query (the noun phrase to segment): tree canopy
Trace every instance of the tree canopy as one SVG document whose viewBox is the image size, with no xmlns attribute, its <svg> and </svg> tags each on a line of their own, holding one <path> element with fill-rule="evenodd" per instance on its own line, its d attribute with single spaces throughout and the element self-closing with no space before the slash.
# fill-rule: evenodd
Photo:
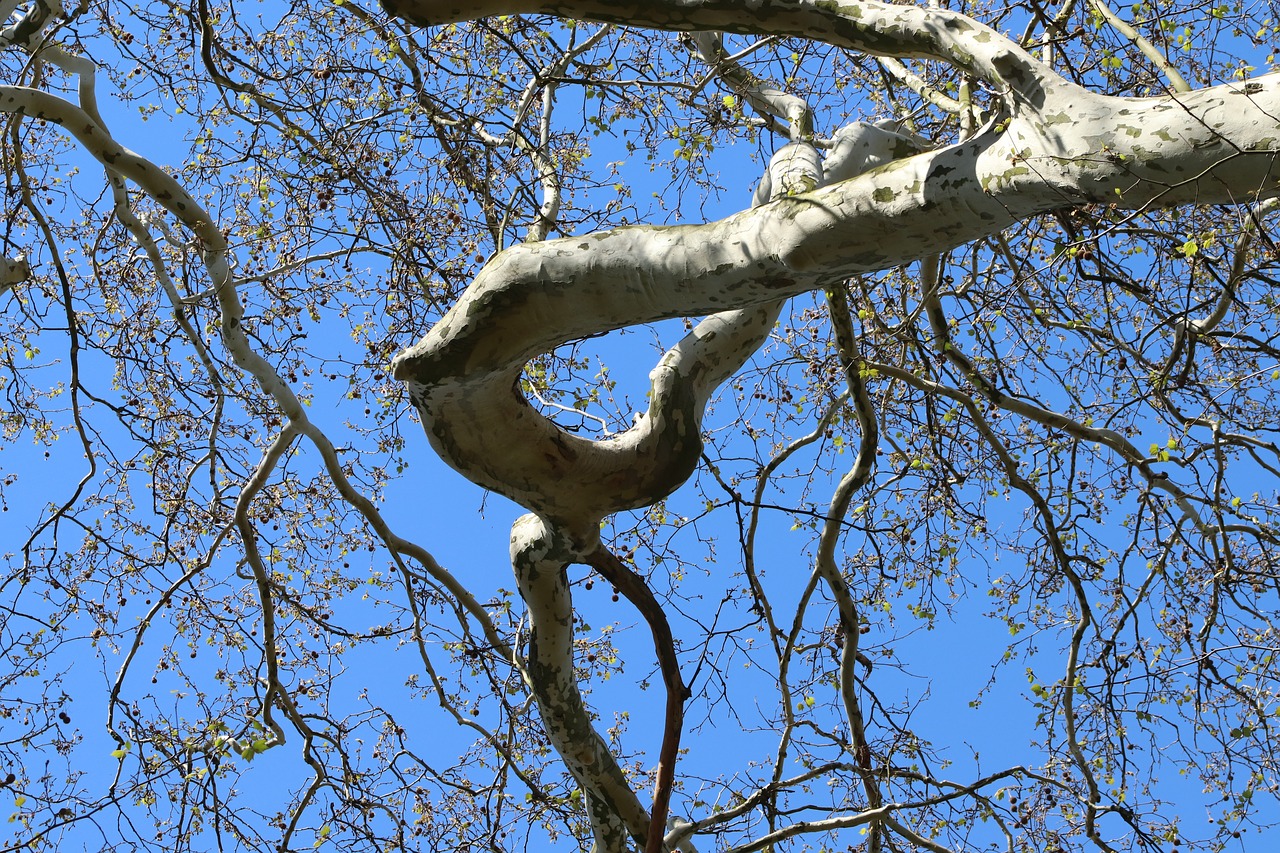
<svg viewBox="0 0 1280 853">
<path fill-rule="evenodd" d="M 429 0 L 55 4 L 3 4 L 5 226 L 0 251 L 0 499 L 5 567 L 0 587 L 0 804 L 11 807 L 0 850 L 689 851 L 823 850 L 1045 853 L 1246 849 L 1279 823 L 1280 353 L 1277 342 L 1280 79 L 1270 71 L 1280 18 L 1270 6 L 1174 0 L 921 4 L 828 0 Z"/>
</svg>

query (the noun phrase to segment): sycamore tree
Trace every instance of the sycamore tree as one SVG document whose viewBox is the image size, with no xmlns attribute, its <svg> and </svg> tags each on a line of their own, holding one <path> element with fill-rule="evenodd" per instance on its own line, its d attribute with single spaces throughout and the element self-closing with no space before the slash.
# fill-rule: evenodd
<svg viewBox="0 0 1280 853">
<path fill-rule="evenodd" d="M 870 0 L 420 0 L 276 2 L 4 0 L 0 94 L 5 220 L 0 248 L 0 554 L 0 804 L 0 850 L 552 850 L 1145 851 L 1251 849 L 1280 818 L 1278 390 L 1280 78 L 1269 74 L 1280 15 L 1266 4 L 1172 0 L 893 4 Z M 978 673 L 950 705 L 947 659 Z M 492 521 L 510 524 L 509 561 L 492 559 Z"/>
</svg>

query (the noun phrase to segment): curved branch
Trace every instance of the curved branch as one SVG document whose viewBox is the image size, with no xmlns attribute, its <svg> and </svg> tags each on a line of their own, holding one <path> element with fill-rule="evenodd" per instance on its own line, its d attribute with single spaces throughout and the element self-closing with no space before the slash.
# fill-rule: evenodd
<svg viewBox="0 0 1280 853">
<path fill-rule="evenodd" d="M 1010 39 L 960 13 L 947 10 L 865 0 L 847 3 L 809 0 L 764 0 L 748 3 L 737 0 L 698 0 L 634 3 L 603 0 L 391 0 L 381 0 L 388 12 L 425 27 L 503 14 L 549 14 L 581 20 L 593 20 L 672 31 L 722 31 L 743 34 L 768 34 L 817 40 L 877 56 L 912 57 L 945 61 L 1029 103 L 1037 103 L 1048 89 L 1077 89 Z"/>
<path fill-rule="evenodd" d="M 594 728 L 579 689 L 573 662 L 573 618 L 571 594 L 565 571 L 569 563 L 584 562 L 584 555 L 569 539 L 534 515 L 524 515 L 513 526 L 511 536 L 511 558 L 521 596 L 527 605 L 531 626 L 526 666 L 527 678 L 551 743 L 588 797 L 588 813 L 595 833 L 597 853 L 623 853 L 630 850 L 628 838 L 634 838 L 644 845 L 649 829 L 649 816 L 628 783 L 613 754 Z"/>
<path fill-rule="evenodd" d="M 645 853 L 662 853 L 664 830 L 667 820 L 684 719 L 684 704 L 691 694 L 681 676 L 672 633 L 665 612 L 642 577 L 628 567 L 603 544 L 587 556 L 586 561 L 619 590 L 640 612 L 650 627 L 666 693 L 666 708 L 663 737 L 658 762 L 653 805 Z"/>
<path fill-rule="evenodd" d="M 396 359 L 396 376 L 407 381 L 411 398 L 422 414 L 431 443 L 444 459 L 475 482 L 511 498 L 570 531 L 581 547 L 588 548 L 597 541 L 599 521 L 612 513 L 657 502 L 683 483 L 695 468 L 703 446 L 699 432 L 704 407 L 714 389 L 737 370 L 771 331 L 782 301 L 708 317 L 667 354 L 652 373 L 649 409 L 629 431 L 597 442 L 574 436 L 534 410 L 519 392 L 518 381 L 525 359 L 520 357 L 487 374 L 425 382 L 408 352 Z M 559 325 L 551 319 L 516 308 L 515 323 Z M 448 334 L 457 307 L 434 329 Z M 481 311 L 494 303 L 481 295 Z M 589 313 L 586 303 L 575 308 L 579 315 Z M 462 313 L 463 331 L 472 322 Z"/>
<path fill-rule="evenodd" d="M 855 756 L 858 760 L 859 772 L 871 808 L 878 808 L 884 801 L 874 776 L 864 716 L 856 693 L 857 680 L 855 663 L 867 660 L 859 652 L 860 622 L 857 605 L 837 563 L 836 548 L 853 496 L 869 483 L 874 472 L 879 441 L 878 416 L 866 386 L 864 368 L 854 330 L 846 291 L 844 286 L 829 288 L 826 292 L 838 354 L 845 374 L 860 430 L 859 450 L 853 465 L 840 480 L 833 495 L 821 533 L 815 563 L 815 574 L 824 577 L 836 605 L 844 639 L 840 665 L 840 687 Z M 873 827 L 870 846 L 873 851 L 881 849 L 878 823 Z"/>
<path fill-rule="evenodd" d="M 595 541 L 598 521 L 612 512 L 650 504 L 668 494 L 692 472 L 701 449 L 698 426 L 703 404 L 715 387 L 736 370 L 769 333 L 780 300 L 863 273 L 895 267 L 998 232 L 1019 219 L 1074 205 L 1101 203 L 1132 209 L 1188 203 L 1233 203 L 1277 194 L 1275 118 L 1280 112 L 1280 79 L 1264 78 L 1165 98 L 1121 99 L 1091 96 L 1068 105 L 1054 102 L 1040 115 L 1013 117 L 958 145 L 887 163 L 862 175 L 763 205 L 706 225 L 627 227 L 585 236 L 517 246 L 500 253 L 484 268 L 463 297 L 422 340 L 396 357 L 393 373 L 407 385 L 437 452 L 464 475 L 559 524 L 570 524 L 584 547 Z M 629 431 L 596 443 L 571 435 L 535 411 L 516 389 L 524 363 L 564 343 L 638 323 L 728 311 L 742 311 L 708 318 L 666 356 L 654 373 L 649 414 Z"/>
</svg>

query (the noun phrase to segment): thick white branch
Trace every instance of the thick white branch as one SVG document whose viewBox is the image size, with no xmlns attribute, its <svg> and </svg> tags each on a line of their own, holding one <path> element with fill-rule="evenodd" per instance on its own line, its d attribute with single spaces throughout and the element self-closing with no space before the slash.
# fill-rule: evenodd
<svg viewBox="0 0 1280 853">
<path fill-rule="evenodd" d="M 588 796 L 588 812 L 601 853 L 629 851 L 631 838 L 642 839 L 647 835 L 649 818 L 610 750 L 594 728 L 582 698 L 574 668 L 573 645 L 575 637 L 570 587 L 565 572 L 569 563 L 582 561 L 583 553 L 571 540 L 549 527 L 535 515 L 525 515 L 512 526 L 510 554 L 520 592 L 528 610 L 531 626 L 526 673 L 550 742 Z"/>
<path fill-rule="evenodd" d="M 381 0 L 388 12 L 425 27 L 502 14 L 549 14 L 579 20 L 593 20 L 672 31 L 714 30 L 744 34 L 786 35 L 821 41 L 878 56 L 931 58 L 947 62 L 1034 103 L 1046 88 L 1075 88 L 1010 39 L 960 13 L 947 10 L 864 0 L 845 2 L 836 0 L 657 0 L 389 0 Z"/>
<path fill-rule="evenodd" d="M 1237 203 L 1277 194 L 1280 77 L 1155 99 L 1075 98 L 1069 107 L 1050 100 L 1044 111 L 1006 119 L 960 145 L 885 164 L 865 174 L 798 196 L 786 197 L 713 223 L 672 227 L 638 226 L 508 249 L 491 260 L 457 304 L 423 339 L 396 358 L 395 375 L 406 382 L 437 452 L 466 476 L 573 530 L 587 542 L 600 518 L 621 509 L 645 505 L 669 493 L 691 472 L 700 450 L 698 422 L 706 395 L 754 350 L 774 321 L 766 310 L 747 323 L 708 319 L 655 370 L 651 410 L 635 429 L 604 441 L 591 442 L 561 430 L 532 409 L 517 391 L 524 363 L 569 341 L 640 323 L 753 308 L 867 272 L 891 268 L 998 232 L 1018 219 L 1070 206 L 1098 203 L 1129 209 L 1190 203 Z"/>
</svg>

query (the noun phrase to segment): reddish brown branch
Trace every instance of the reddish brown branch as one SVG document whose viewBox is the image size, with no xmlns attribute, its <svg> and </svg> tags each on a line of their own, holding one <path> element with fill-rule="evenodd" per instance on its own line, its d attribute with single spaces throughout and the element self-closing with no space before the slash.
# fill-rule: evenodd
<svg viewBox="0 0 1280 853">
<path fill-rule="evenodd" d="M 681 679 L 672 633 L 665 612 L 642 577 L 628 567 L 606 547 L 601 545 L 586 558 L 586 562 L 633 604 L 645 619 L 651 629 L 657 658 L 666 689 L 666 704 L 663 737 L 659 755 L 653 805 L 644 853 L 664 853 L 663 841 L 683 725 L 684 703 L 691 693 Z"/>
</svg>

